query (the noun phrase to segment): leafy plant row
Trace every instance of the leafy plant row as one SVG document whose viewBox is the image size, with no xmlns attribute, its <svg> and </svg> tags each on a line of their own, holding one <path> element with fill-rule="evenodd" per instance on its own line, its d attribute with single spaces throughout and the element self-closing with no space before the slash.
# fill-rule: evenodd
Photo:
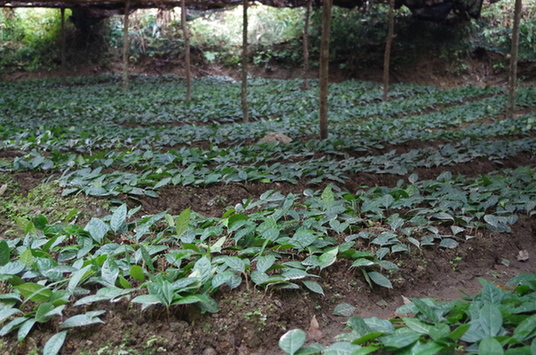
<svg viewBox="0 0 536 355">
<path fill-rule="evenodd" d="M 59 322 L 60 333 L 51 338 L 45 347 L 46 353 L 52 353 L 61 347 L 70 328 L 100 323 L 105 310 L 98 307 L 99 302 L 126 299 L 145 308 L 154 305 L 168 308 L 178 305 L 196 304 L 203 312 L 218 312 L 218 306 L 213 296 L 222 285 L 234 289 L 249 279 L 253 285 L 269 290 L 304 287 L 313 292 L 324 294 L 315 272 L 328 267 L 340 259 L 350 260 L 352 269 L 358 269 L 370 286 L 393 287 L 384 272 L 396 272 L 397 266 L 384 258 L 392 253 L 405 253 L 434 244 L 447 248 L 457 247 L 458 242 L 475 237 L 474 231 L 483 226 L 505 233 L 517 219 L 516 213 L 535 214 L 536 176 L 530 169 L 520 169 L 501 175 L 483 176 L 477 179 L 454 178 L 447 172 L 435 180 L 419 181 L 416 175 L 411 175 L 409 186 L 401 181 L 396 188 L 377 187 L 351 194 L 329 187 L 321 191 L 305 190 L 303 196 L 268 191 L 255 201 L 249 199 L 229 210 L 220 218 L 205 218 L 187 209 L 175 217 L 164 212 L 134 220 L 137 209 L 129 210 L 123 203 L 112 214 L 103 218 L 93 218 L 84 227 L 68 223 L 76 211 L 67 216 L 64 223 L 51 223 L 42 215 L 30 221 L 20 217 L 17 222 L 24 232 L 24 238 L 0 241 L 0 279 L 11 284 L 12 291 L 0 296 L 0 320 L 5 321 L 0 336 L 16 331 L 19 342 L 26 338 L 36 323 Z M 66 307 L 79 313 L 60 322 Z M 83 313 L 81 306 L 96 304 L 92 311 Z M 364 249 L 356 249 L 363 241 L 368 246 Z"/>
<path fill-rule="evenodd" d="M 297 90 L 298 82 L 284 82 L 259 80 L 251 96 L 252 117 L 258 117 L 259 121 L 246 125 L 239 123 L 241 114 L 238 101 L 228 100 L 230 84 L 222 85 L 215 79 L 198 80 L 200 99 L 187 104 L 180 101 L 181 94 L 177 82 L 167 82 L 163 79 L 161 85 L 138 86 L 129 94 L 121 93 L 116 86 L 99 84 L 72 92 L 72 86 L 59 86 L 49 92 L 34 84 L 32 91 L 29 84 L 9 84 L 0 104 L 6 114 L 1 120 L 0 136 L 6 146 L 28 149 L 34 148 L 53 150 L 76 149 L 80 151 L 114 148 L 120 146 L 137 146 L 148 145 L 159 147 L 189 144 L 208 139 L 217 145 L 227 142 L 242 143 L 261 137 L 266 131 L 280 131 L 296 138 L 316 134 L 312 123 L 316 121 L 316 95 L 313 91 L 305 92 Z M 492 118 L 498 115 L 504 104 L 503 95 L 487 97 L 500 94 L 500 89 L 470 87 L 449 91 L 434 91 L 428 88 L 415 97 L 404 91 L 404 85 L 392 95 L 399 98 L 386 103 L 375 103 L 367 98 L 371 91 L 367 83 L 352 82 L 339 84 L 344 92 L 334 84 L 331 109 L 332 135 L 344 137 L 350 132 L 358 132 L 368 146 L 387 141 L 381 127 L 388 133 L 387 139 L 396 138 L 400 142 L 410 139 L 426 139 L 419 131 L 434 130 L 487 117 Z M 535 105 L 528 100 L 534 92 L 527 88 L 520 91 L 520 105 Z M 433 110 L 437 104 L 444 105 L 449 103 L 457 104 L 443 109 L 441 115 L 432 112 L 414 115 L 425 110 Z M 413 136 L 396 137 L 397 127 L 401 127 Z M 463 104 L 462 100 L 470 98 L 473 93 L 475 101 Z M 396 119 L 401 116 L 410 116 L 404 119 Z M 379 86 L 374 92 L 381 93 Z M 99 120 L 99 125 L 91 124 Z M 197 123 L 203 126 L 191 126 Z"/>
<path fill-rule="evenodd" d="M 345 155 L 340 156 L 302 159 L 304 155 L 286 155 L 287 163 L 269 163 L 274 158 L 278 159 L 278 155 L 266 155 L 266 152 L 254 151 L 247 148 L 230 150 L 224 150 L 214 147 L 209 151 L 203 151 L 196 148 L 160 153 L 149 151 L 135 151 L 129 154 L 121 153 L 96 154 L 85 158 L 79 155 L 69 154 L 54 154 L 50 159 L 35 152 L 23 158 L 15 158 L 12 167 L 17 170 L 24 169 L 59 169 L 64 171 L 58 182 L 65 189 L 65 195 L 81 191 L 89 195 L 102 196 L 126 193 L 157 197 L 157 190 L 167 185 L 202 185 L 251 181 L 269 182 L 274 181 L 284 181 L 295 183 L 300 179 L 308 179 L 308 184 L 317 184 L 327 180 L 343 183 L 353 174 L 361 172 L 376 173 L 407 174 L 417 168 L 426 168 L 472 162 L 479 158 L 486 158 L 492 161 L 498 161 L 511 158 L 522 152 L 532 152 L 536 150 L 536 139 L 530 138 L 514 141 L 505 141 L 477 142 L 467 140 L 461 143 L 440 145 L 437 149 L 429 148 L 415 149 L 403 154 L 398 154 L 394 151 L 381 155 L 352 158 Z M 284 159 L 285 151 L 280 151 L 279 159 Z M 113 172 L 103 172 L 108 168 L 114 168 Z M 118 169 L 127 169 L 132 171 L 125 172 Z"/>
<path fill-rule="evenodd" d="M 289 354 L 349 354 L 358 355 L 376 353 L 432 355 L 439 354 L 466 353 L 483 355 L 494 354 L 528 355 L 536 353 L 536 274 L 526 273 L 513 278 L 504 286 L 496 285 L 480 278 L 483 287 L 482 291 L 474 297 L 448 302 L 437 302 L 432 299 L 412 299 L 395 312 L 401 316 L 388 320 L 370 318 L 352 317 L 347 320 L 347 328 L 351 331 L 336 336 L 336 342 L 326 347 L 319 344 L 312 344 L 305 346 L 306 334 L 303 330 L 297 329 L 290 330 L 281 337 L 279 343 L 282 350 Z"/>
</svg>

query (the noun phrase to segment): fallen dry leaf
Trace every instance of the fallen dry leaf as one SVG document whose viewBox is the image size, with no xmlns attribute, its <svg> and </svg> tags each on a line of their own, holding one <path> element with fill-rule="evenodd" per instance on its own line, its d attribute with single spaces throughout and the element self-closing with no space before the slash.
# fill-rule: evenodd
<svg viewBox="0 0 536 355">
<path fill-rule="evenodd" d="M 3 195 L 7 188 L 7 184 L 2 184 L 4 185 L 0 186 L 0 196 Z"/>
<path fill-rule="evenodd" d="M 527 261 L 529 258 L 529 254 L 527 250 L 521 250 L 516 257 L 518 261 Z"/>
<path fill-rule="evenodd" d="M 307 332 L 309 339 L 316 341 L 320 340 L 324 336 L 322 332 L 319 328 L 319 324 L 316 318 L 316 314 L 315 316 L 314 314 L 310 322 L 310 326 Z"/>
</svg>

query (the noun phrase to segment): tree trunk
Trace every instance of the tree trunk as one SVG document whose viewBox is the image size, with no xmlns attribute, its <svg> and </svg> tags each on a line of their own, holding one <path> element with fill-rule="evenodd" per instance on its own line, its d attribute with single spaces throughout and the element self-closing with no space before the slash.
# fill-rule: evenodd
<svg viewBox="0 0 536 355">
<path fill-rule="evenodd" d="M 308 37 L 310 17 L 311 10 L 312 4 L 312 0 L 308 0 L 306 7 L 305 21 L 303 33 L 303 58 L 304 62 L 303 73 L 303 81 L 302 90 L 310 90 L 310 85 L 307 76 L 309 69 L 309 52 Z"/>
<path fill-rule="evenodd" d="M 60 10 L 61 20 L 61 63 L 62 77 L 65 77 L 66 56 L 65 49 L 66 45 L 65 26 L 65 8 L 61 8 Z"/>
<path fill-rule="evenodd" d="M 319 106 L 320 126 L 320 139 L 326 139 L 328 136 L 328 89 L 329 67 L 329 44 L 330 36 L 331 10 L 332 0 L 323 0 L 322 28 L 320 58 L 320 96 L 319 100 L 320 108 Z"/>
<path fill-rule="evenodd" d="M 185 0 L 181 0 L 181 22 L 184 39 L 185 55 L 185 62 L 186 84 L 186 94 L 185 101 L 187 102 L 191 101 L 191 81 L 190 58 L 190 40 L 188 28 L 186 20 L 186 9 Z"/>
<path fill-rule="evenodd" d="M 517 64 L 518 58 L 519 36 L 519 31 L 521 18 L 522 6 L 522 0 L 516 0 L 515 2 L 514 21 L 512 33 L 512 41 L 510 57 L 510 70 L 509 77 L 508 100 L 506 115 L 509 118 L 513 118 L 514 111 L 515 105 L 515 98 L 517 79 Z"/>
<path fill-rule="evenodd" d="M 241 77 L 242 81 L 241 86 L 241 103 L 243 115 L 243 122 L 249 122 L 249 113 L 247 95 L 247 80 L 248 72 L 247 68 L 248 46 L 248 17 L 247 13 L 248 9 L 248 0 L 243 0 L 243 29 L 242 36 L 243 34 L 242 49 L 242 68 Z"/>
<path fill-rule="evenodd" d="M 389 0 L 389 9 L 388 16 L 389 26 L 384 57 L 383 89 L 383 101 L 387 101 L 387 98 L 389 90 L 389 79 L 390 59 L 392 43 L 395 37 L 394 32 L 394 12 L 395 0 Z"/>
<path fill-rule="evenodd" d="M 130 4 L 130 0 L 126 0 L 125 7 L 124 19 L 123 34 L 123 91 L 129 91 L 129 70 L 128 65 L 130 44 L 129 37 L 129 20 Z"/>
</svg>

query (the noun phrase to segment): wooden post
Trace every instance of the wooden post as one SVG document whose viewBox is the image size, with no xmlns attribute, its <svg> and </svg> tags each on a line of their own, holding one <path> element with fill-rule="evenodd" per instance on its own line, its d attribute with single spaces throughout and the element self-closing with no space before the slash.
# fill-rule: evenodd
<svg viewBox="0 0 536 355">
<path fill-rule="evenodd" d="M 507 118 L 513 118 L 514 111 L 515 107 L 515 98 L 517 79 L 517 63 L 518 59 L 519 37 L 519 31 L 521 18 L 522 6 L 522 0 L 515 0 L 514 20 L 512 32 L 512 40 L 510 58 L 510 71 L 509 76 L 508 99 L 506 114 Z"/>
<path fill-rule="evenodd" d="M 390 0 L 389 3 L 388 21 L 389 23 L 388 34 L 386 42 L 386 45 L 384 57 L 383 88 L 383 102 L 387 101 L 387 98 L 389 90 L 389 79 L 390 59 L 392 43 L 395 37 L 394 32 L 394 12 L 395 0 Z"/>
<path fill-rule="evenodd" d="M 66 47 L 65 24 L 65 8 L 61 8 L 60 10 L 61 18 L 61 64 L 62 76 L 65 76 L 66 56 L 66 52 L 65 54 Z"/>
<path fill-rule="evenodd" d="M 322 28 L 320 58 L 320 89 L 319 106 L 320 139 L 326 139 L 328 136 L 328 91 L 329 67 L 329 46 L 330 34 L 331 12 L 331 0 L 324 0 L 323 3 Z"/>
<path fill-rule="evenodd" d="M 303 58 L 304 62 L 303 73 L 303 81 L 302 90 L 310 90 L 310 85 L 307 76 L 309 69 L 309 52 L 308 37 L 310 17 L 311 10 L 312 4 L 312 0 L 308 0 L 306 7 L 305 21 L 303 33 Z"/>
<path fill-rule="evenodd" d="M 130 43 L 129 38 L 129 20 L 130 4 L 130 0 L 126 0 L 125 7 L 123 33 L 123 91 L 129 91 L 129 70 L 128 66 L 129 56 Z"/>
<path fill-rule="evenodd" d="M 241 103 L 243 115 L 243 122 L 249 122 L 249 113 L 247 95 L 247 77 L 248 73 L 247 66 L 247 56 L 248 38 L 247 40 L 248 32 L 248 17 L 247 13 L 248 9 L 248 0 L 243 0 L 243 29 L 242 36 L 243 34 L 242 49 L 242 68 L 241 77 L 242 81 L 241 86 Z"/>
<path fill-rule="evenodd" d="M 186 16 L 186 3 L 185 5 L 186 0 L 181 0 L 181 24 L 184 38 L 185 56 L 185 61 L 186 83 L 186 94 L 185 101 L 187 102 L 191 101 L 191 81 L 190 58 L 190 40 L 187 23 Z"/>
</svg>

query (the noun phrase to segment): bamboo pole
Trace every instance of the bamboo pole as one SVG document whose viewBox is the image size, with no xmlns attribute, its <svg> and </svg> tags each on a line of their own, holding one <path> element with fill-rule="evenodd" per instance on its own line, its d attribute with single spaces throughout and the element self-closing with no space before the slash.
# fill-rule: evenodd
<svg viewBox="0 0 536 355">
<path fill-rule="evenodd" d="M 506 116 L 509 118 L 513 118 L 514 111 L 515 107 L 515 98 L 517 79 L 517 63 L 518 59 L 519 37 L 519 33 L 521 17 L 522 7 L 522 0 L 516 0 L 515 3 L 514 17 L 514 21 L 512 33 L 512 41 L 510 57 L 510 70 L 509 77 L 508 98 L 508 102 L 506 112 Z"/>
<path fill-rule="evenodd" d="M 185 56 L 185 61 L 186 83 L 186 94 L 185 101 L 187 102 L 191 101 L 191 70 L 190 65 L 191 61 L 190 54 L 190 38 L 187 24 L 186 15 L 186 0 L 181 0 L 181 24 L 184 38 Z"/>
<path fill-rule="evenodd" d="M 123 34 L 123 91 L 129 91 L 129 70 L 128 66 L 129 56 L 130 43 L 129 38 L 129 20 L 130 4 L 130 0 L 126 0 L 125 7 L 124 19 Z"/>
<path fill-rule="evenodd" d="M 248 40 L 247 38 L 248 34 L 248 0 L 243 0 L 243 30 L 242 35 L 243 39 L 242 44 L 242 60 L 241 77 L 242 81 L 241 86 L 241 103 L 243 115 L 243 122 L 249 122 L 249 112 L 247 96 L 247 80 L 248 72 L 247 68 Z"/>
<path fill-rule="evenodd" d="M 329 68 L 329 43 L 330 35 L 331 13 L 332 0 L 324 0 L 323 3 L 322 28 L 320 58 L 320 82 L 319 107 L 320 139 L 326 139 L 328 136 L 328 90 Z"/>
</svg>

